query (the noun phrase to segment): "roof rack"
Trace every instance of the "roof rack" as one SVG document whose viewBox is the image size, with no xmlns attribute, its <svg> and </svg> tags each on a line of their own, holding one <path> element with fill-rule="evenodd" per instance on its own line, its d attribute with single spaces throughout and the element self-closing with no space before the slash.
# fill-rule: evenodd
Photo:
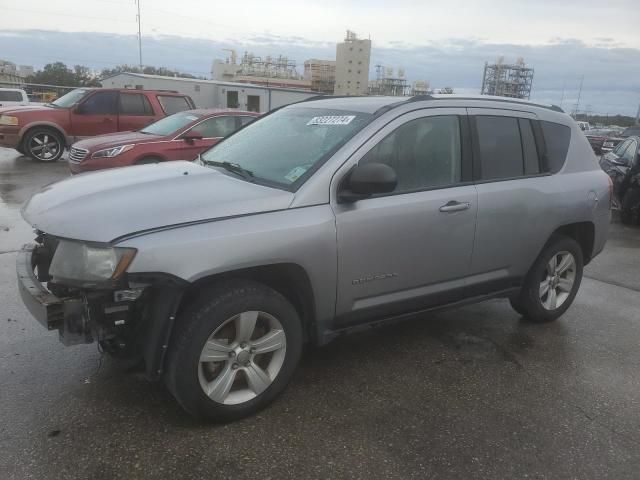
<svg viewBox="0 0 640 480">
<path fill-rule="evenodd" d="M 566 113 L 559 106 L 555 105 L 541 104 L 528 101 L 523 101 L 519 99 L 514 99 L 506 97 L 504 98 L 491 98 L 483 99 L 482 96 L 470 97 L 456 96 L 451 99 L 464 100 L 483 100 L 516 104 L 536 106 L 537 107 L 543 108 L 562 113 Z M 416 95 L 404 100 L 386 105 L 380 108 L 374 112 L 374 116 L 378 116 L 390 110 L 405 104 L 413 102 L 436 100 L 441 100 L 445 98 L 437 98 L 428 94 L 423 95 Z"/>
</svg>

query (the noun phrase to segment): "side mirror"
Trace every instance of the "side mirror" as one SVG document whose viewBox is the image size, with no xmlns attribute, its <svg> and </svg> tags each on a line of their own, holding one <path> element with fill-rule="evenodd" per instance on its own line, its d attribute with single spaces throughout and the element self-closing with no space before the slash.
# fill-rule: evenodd
<svg viewBox="0 0 640 480">
<path fill-rule="evenodd" d="M 187 132 L 181 136 L 181 139 L 187 142 L 188 143 L 192 143 L 196 140 L 199 140 L 203 138 L 203 134 L 196 130 L 192 130 Z"/>
<path fill-rule="evenodd" d="M 611 161 L 612 164 L 620 166 L 627 166 L 627 163 L 623 160 L 619 158 L 612 158 Z"/>
<path fill-rule="evenodd" d="M 369 197 L 374 194 L 387 193 L 392 192 L 397 187 L 397 177 L 395 172 L 389 165 L 378 163 L 368 163 L 355 166 L 348 175 L 342 187 L 338 197 L 341 202 L 351 202 Z"/>
</svg>

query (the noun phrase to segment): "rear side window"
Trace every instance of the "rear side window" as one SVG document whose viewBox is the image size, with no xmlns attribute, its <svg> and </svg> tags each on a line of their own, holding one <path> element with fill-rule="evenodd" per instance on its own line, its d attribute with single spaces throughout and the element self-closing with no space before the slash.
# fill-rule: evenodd
<svg viewBox="0 0 640 480">
<path fill-rule="evenodd" d="M 165 96 L 159 95 L 157 98 L 166 114 L 169 115 L 183 111 L 191 109 L 192 107 L 186 97 L 174 96 Z"/>
<path fill-rule="evenodd" d="M 6 101 L 19 102 L 23 101 L 22 95 L 20 92 L 10 91 L 0 91 L 0 101 Z"/>
<path fill-rule="evenodd" d="M 120 93 L 119 109 L 119 113 L 123 115 L 132 115 L 136 116 L 153 115 L 153 110 L 146 96 L 138 93 Z"/>
<path fill-rule="evenodd" d="M 475 116 L 478 139 L 478 146 L 480 157 L 480 179 L 487 180 L 510 178 L 522 176 L 524 171 L 524 162 L 518 122 L 518 118 L 491 116 Z"/>
<path fill-rule="evenodd" d="M 548 166 L 551 173 L 556 173 L 561 170 L 565 162 L 568 151 L 571 135 L 571 130 L 568 126 L 546 121 L 541 121 L 540 124 L 543 132 L 547 153 Z"/>
</svg>

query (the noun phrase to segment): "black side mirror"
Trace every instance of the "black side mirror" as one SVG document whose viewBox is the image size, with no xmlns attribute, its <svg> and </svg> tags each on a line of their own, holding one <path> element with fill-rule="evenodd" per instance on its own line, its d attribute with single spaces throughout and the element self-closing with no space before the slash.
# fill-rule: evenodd
<svg viewBox="0 0 640 480">
<path fill-rule="evenodd" d="M 339 200 L 342 202 L 351 202 L 369 197 L 375 194 L 388 193 L 394 191 L 397 185 L 397 177 L 395 172 L 390 166 L 379 163 L 367 163 L 362 165 L 358 165 L 353 168 L 347 177 L 339 193 Z"/>
<path fill-rule="evenodd" d="M 190 130 L 192 131 L 187 132 L 181 136 L 182 139 L 188 143 L 192 143 L 196 140 L 199 140 L 203 138 L 203 134 L 199 132 L 194 130 Z"/>
</svg>

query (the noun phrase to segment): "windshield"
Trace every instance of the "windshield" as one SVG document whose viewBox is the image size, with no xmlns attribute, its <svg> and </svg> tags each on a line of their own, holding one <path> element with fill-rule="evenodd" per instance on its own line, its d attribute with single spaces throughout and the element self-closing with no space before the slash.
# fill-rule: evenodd
<svg viewBox="0 0 640 480">
<path fill-rule="evenodd" d="M 90 90 L 84 89 L 75 89 L 64 95 L 51 103 L 51 105 L 62 108 L 67 108 L 72 106 L 80 101 Z"/>
<path fill-rule="evenodd" d="M 202 155 L 203 162 L 226 162 L 251 172 L 253 178 L 290 189 L 301 183 L 342 145 L 371 120 L 372 115 L 360 112 L 311 108 L 285 108 L 265 117 L 240 130 Z"/>
<path fill-rule="evenodd" d="M 163 136 L 169 135 L 185 127 L 200 118 L 202 116 L 187 112 L 180 112 L 164 118 L 140 130 L 141 133 Z"/>
</svg>

